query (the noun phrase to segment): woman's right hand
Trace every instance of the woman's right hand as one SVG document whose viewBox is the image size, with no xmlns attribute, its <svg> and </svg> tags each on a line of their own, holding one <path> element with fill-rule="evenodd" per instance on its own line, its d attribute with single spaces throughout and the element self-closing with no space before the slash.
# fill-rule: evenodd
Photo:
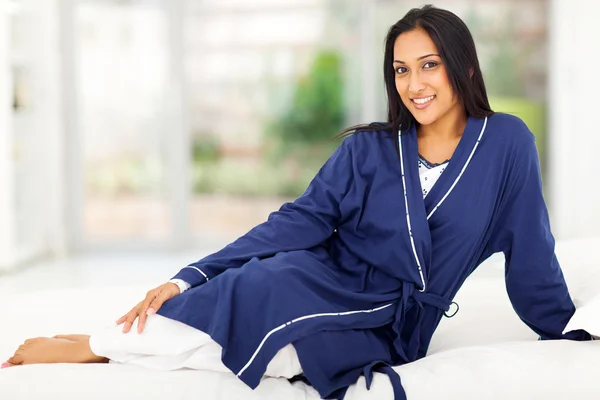
<svg viewBox="0 0 600 400">
<path fill-rule="evenodd" d="M 139 303 L 126 314 L 116 321 L 117 325 L 124 323 L 123 333 L 128 333 L 136 319 L 139 317 L 137 333 L 142 333 L 148 315 L 156 313 L 163 303 L 181 293 L 179 286 L 171 282 L 169 282 L 147 292 L 146 298 Z"/>
</svg>

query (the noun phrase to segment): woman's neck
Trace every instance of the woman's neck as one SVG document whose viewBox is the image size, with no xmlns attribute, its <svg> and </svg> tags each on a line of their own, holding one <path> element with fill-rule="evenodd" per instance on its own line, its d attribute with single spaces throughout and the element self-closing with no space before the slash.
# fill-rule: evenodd
<svg viewBox="0 0 600 400">
<path fill-rule="evenodd" d="M 461 108 L 455 111 L 451 111 L 433 123 L 426 125 L 417 125 L 417 135 L 421 138 L 426 138 L 431 139 L 435 138 L 444 140 L 445 139 L 451 139 L 462 136 L 468 119 L 465 110 Z"/>
</svg>

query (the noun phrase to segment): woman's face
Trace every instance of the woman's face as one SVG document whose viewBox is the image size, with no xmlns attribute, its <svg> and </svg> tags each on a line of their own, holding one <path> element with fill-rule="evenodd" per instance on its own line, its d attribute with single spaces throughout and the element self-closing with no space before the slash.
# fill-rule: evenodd
<svg viewBox="0 0 600 400">
<path fill-rule="evenodd" d="M 422 29 L 418 28 L 402 34 L 396 39 L 394 47 L 394 60 L 393 65 L 395 72 L 395 80 L 396 88 L 403 103 L 408 109 L 419 124 L 424 125 L 432 124 L 448 116 L 458 115 L 462 110 L 462 106 L 455 95 L 438 50 L 428 34 Z"/>
</svg>

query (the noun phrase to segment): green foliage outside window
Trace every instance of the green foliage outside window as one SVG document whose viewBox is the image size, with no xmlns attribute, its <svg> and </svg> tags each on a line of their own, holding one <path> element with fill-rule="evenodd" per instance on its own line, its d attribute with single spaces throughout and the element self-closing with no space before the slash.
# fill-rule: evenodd
<svg viewBox="0 0 600 400">
<path fill-rule="evenodd" d="M 325 50 L 317 53 L 307 74 L 294 82 L 293 95 L 289 106 L 278 116 L 266 124 L 265 145 L 264 151 L 265 159 L 258 163 L 252 163 L 242 160 L 220 158 L 218 154 L 218 144 L 209 140 L 198 143 L 194 148 L 193 184 L 195 193 L 224 193 L 232 195 L 263 196 L 278 196 L 295 197 L 301 194 L 322 165 L 340 143 L 333 138 L 343 128 L 344 120 L 342 56 L 334 51 Z"/>
<path fill-rule="evenodd" d="M 328 142 L 341 129 L 344 122 L 343 87 L 343 78 L 341 68 L 341 56 L 335 51 L 322 51 L 316 55 L 312 66 L 306 76 L 299 79 L 296 86 L 291 107 L 280 117 L 276 119 L 272 125 L 271 129 L 282 141 L 292 144 L 310 144 Z"/>
</svg>

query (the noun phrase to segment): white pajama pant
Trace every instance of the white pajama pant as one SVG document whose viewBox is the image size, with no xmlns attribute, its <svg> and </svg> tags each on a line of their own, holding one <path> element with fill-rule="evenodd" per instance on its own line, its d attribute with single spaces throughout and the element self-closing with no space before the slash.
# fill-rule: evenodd
<svg viewBox="0 0 600 400">
<path fill-rule="evenodd" d="M 159 315 L 149 315 L 143 333 L 137 334 L 137 321 L 127 334 L 122 333 L 122 325 L 103 329 L 91 335 L 90 340 L 90 347 L 95 355 L 107 358 L 112 362 L 133 365 L 156 370 L 171 370 L 184 369 L 205 370 L 219 372 L 231 372 L 221 361 L 222 348 L 205 333 L 177 321 L 166 318 Z M 264 376 L 275 377 L 291 378 L 302 373 L 297 354 L 293 345 L 289 344 L 278 352 L 268 365 Z"/>
</svg>

